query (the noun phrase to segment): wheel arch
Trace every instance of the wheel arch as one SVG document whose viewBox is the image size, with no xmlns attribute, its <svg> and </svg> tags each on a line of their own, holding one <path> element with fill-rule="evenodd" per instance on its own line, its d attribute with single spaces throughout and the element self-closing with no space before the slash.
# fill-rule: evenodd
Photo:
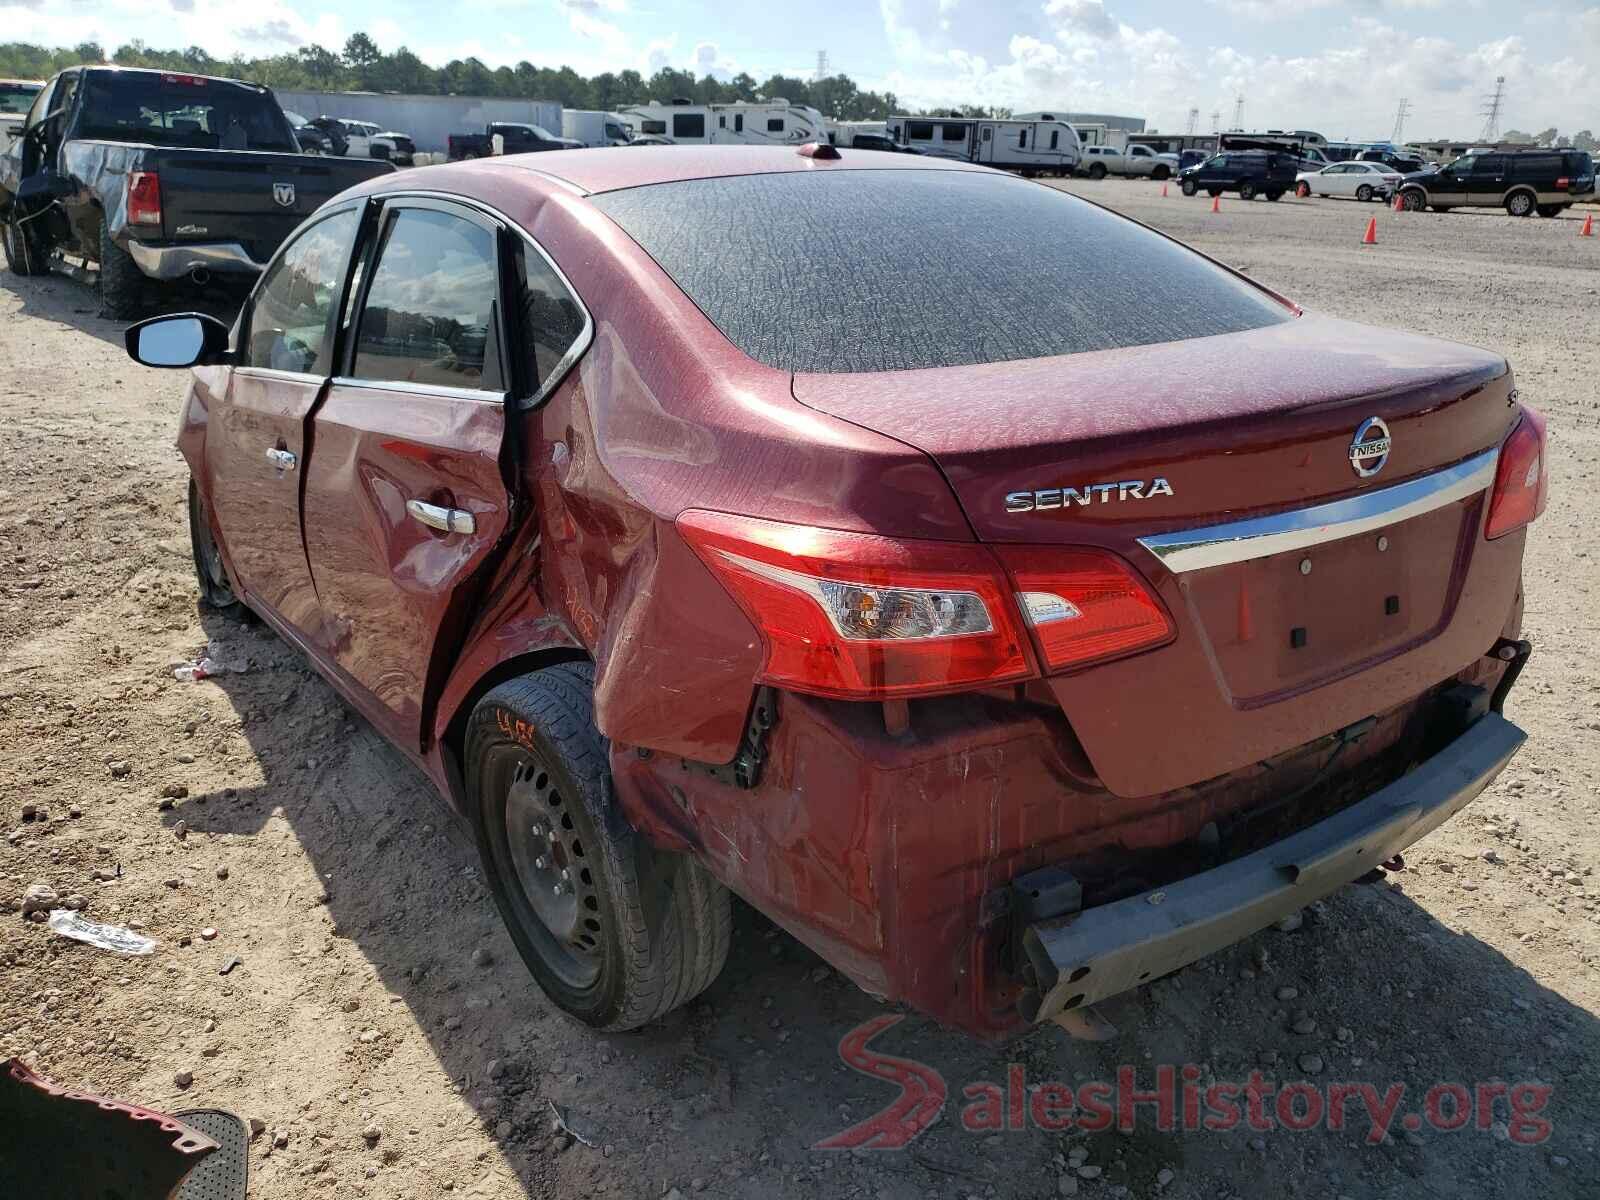
<svg viewBox="0 0 1600 1200">
<path fill-rule="evenodd" d="M 1522 194 L 1528 196 L 1535 209 L 1537 208 L 1539 203 L 1537 191 L 1532 187 L 1526 184 L 1519 184 L 1508 188 L 1502 197 L 1502 206 L 1508 204 L 1515 195 Z"/>
</svg>

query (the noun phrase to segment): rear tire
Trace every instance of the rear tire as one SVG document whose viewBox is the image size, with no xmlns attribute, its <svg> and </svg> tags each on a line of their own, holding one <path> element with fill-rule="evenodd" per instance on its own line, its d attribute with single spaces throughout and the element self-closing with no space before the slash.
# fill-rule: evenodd
<svg viewBox="0 0 1600 1200">
<path fill-rule="evenodd" d="M 1531 215 L 1535 208 L 1535 199 L 1530 193 L 1519 191 L 1506 198 L 1505 207 L 1508 215 L 1515 217 L 1526 217 Z"/>
<path fill-rule="evenodd" d="M 117 320 L 132 320 L 140 315 L 143 305 L 144 277 L 129 254 L 113 241 L 103 221 L 100 232 L 99 284 L 102 315 Z"/>
<path fill-rule="evenodd" d="M 1106 166 L 1102 163 L 1097 162 L 1091 165 L 1088 174 L 1091 179 L 1097 181 L 1103 180 L 1106 176 L 1107 172 Z"/>
<path fill-rule="evenodd" d="M 1537 210 L 1540 217 L 1547 218 L 1552 218 L 1557 216 L 1563 211 L 1563 206 L 1559 205 L 1540 205 Z"/>
<path fill-rule="evenodd" d="M 1163 164 L 1156 167 L 1152 173 L 1152 179 L 1156 181 L 1165 181 L 1169 179 L 1171 174 L 1170 168 Z"/>
<path fill-rule="evenodd" d="M 1199 189 L 1197 183 L 1191 179 L 1187 179 L 1181 182 L 1180 189 L 1182 194 L 1188 197 L 1192 197 L 1197 194 Z"/>
<path fill-rule="evenodd" d="M 724 965 L 732 932 L 729 893 L 694 858 L 655 851 L 624 819 L 613 791 L 606 740 L 593 724 L 593 665 L 574 663 L 555 666 L 501 684 L 484 697 L 470 716 L 465 737 L 466 782 L 485 873 L 508 930 L 525 963 L 552 1002 L 572 1017 L 599 1030 L 620 1031 L 637 1028 L 684 1004 L 711 984 Z"/>
<path fill-rule="evenodd" d="M 1361 202 L 1370 202 L 1373 198 L 1373 190 L 1371 186 L 1366 184 L 1358 185 L 1356 193 L 1356 199 Z"/>
<path fill-rule="evenodd" d="M 1270 202 L 1275 202 L 1281 199 L 1284 193 L 1278 190 L 1265 192 L 1265 198 Z"/>
<path fill-rule="evenodd" d="M 1239 192 L 1240 198 L 1245 201 L 1253 201 L 1257 194 L 1257 191 L 1254 184 L 1249 182 L 1245 182 L 1240 185 Z"/>
<path fill-rule="evenodd" d="M 30 224 L 18 220 L 13 212 L 13 217 L 0 227 L 0 237 L 3 241 L 9 268 L 12 273 L 21 276 L 36 276 L 48 274 L 50 269 L 50 249 L 42 240 L 30 231 Z"/>
</svg>

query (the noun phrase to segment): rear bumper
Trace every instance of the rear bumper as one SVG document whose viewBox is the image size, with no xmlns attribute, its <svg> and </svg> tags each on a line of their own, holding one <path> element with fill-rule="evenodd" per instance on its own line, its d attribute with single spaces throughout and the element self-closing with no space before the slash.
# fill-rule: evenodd
<svg viewBox="0 0 1600 1200">
<path fill-rule="evenodd" d="M 174 280 L 187 276 L 196 269 L 222 274 L 259 274 L 266 265 L 253 259 L 240 243 L 195 243 L 171 245 L 155 245 L 130 239 L 128 249 L 135 263 L 146 276 L 160 280 Z"/>
<path fill-rule="evenodd" d="M 1027 927 L 1023 940 L 1030 984 L 1019 1004 L 1024 1017 L 1035 1021 L 1127 991 L 1225 947 L 1328 894 L 1397 854 L 1443 823 L 1482 792 L 1524 744 L 1524 732 L 1493 711 L 1416 770 L 1339 813 L 1255 853 L 1157 890 Z"/>
</svg>

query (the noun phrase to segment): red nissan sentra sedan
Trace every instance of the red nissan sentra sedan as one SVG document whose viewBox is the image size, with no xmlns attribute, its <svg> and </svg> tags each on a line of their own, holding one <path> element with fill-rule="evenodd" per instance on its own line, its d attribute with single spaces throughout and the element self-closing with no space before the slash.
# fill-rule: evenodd
<svg viewBox="0 0 1600 1200">
<path fill-rule="evenodd" d="M 981 1035 L 997 1036 L 1127 990 L 1221 948 L 1391 860 L 1482 792 L 1524 741 L 1500 709 L 1531 648 L 1520 638 L 1523 531 L 1545 506 L 1545 430 L 1498 354 L 1311 314 L 1172 240 L 1062 192 L 979 167 L 848 149 L 680 147 L 543 153 L 384 176 L 330 201 L 280 249 L 231 331 L 196 315 L 154 319 L 128 331 L 129 352 L 149 366 L 195 367 L 178 443 L 191 468 L 190 521 L 202 600 L 258 612 L 431 779 L 475 832 L 498 905 L 528 966 L 556 1004 L 597 1028 L 636 1028 L 710 985 L 728 953 L 731 891 L 766 913 L 864 988 Z"/>
</svg>

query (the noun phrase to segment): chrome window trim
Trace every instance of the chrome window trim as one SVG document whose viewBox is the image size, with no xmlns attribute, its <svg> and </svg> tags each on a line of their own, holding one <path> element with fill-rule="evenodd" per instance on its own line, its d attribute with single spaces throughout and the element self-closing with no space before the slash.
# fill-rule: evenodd
<svg viewBox="0 0 1600 1200">
<path fill-rule="evenodd" d="M 593 342 L 594 321 L 586 303 L 554 258 L 517 222 L 496 208 L 474 198 L 432 190 L 408 189 L 374 193 L 369 197 L 387 205 L 391 200 L 413 198 L 438 200 L 474 209 L 496 220 L 541 256 L 572 297 L 583 317 L 583 327 L 550 374 L 531 397 L 519 398 L 515 401 L 515 409 L 525 411 L 539 407 L 561 383 Z M 482 398 L 487 395 L 506 396 L 511 394 L 447 388 L 433 390 L 463 398 Z M 348 378 L 334 380 L 344 385 L 361 386 L 369 381 Z M 556 180 L 544 172 L 526 168 L 537 174 Z M 371 381 L 371 386 L 386 386 L 383 381 Z"/>
<path fill-rule="evenodd" d="M 412 395 L 468 400 L 497 405 L 505 404 L 508 393 L 504 391 L 426 384 L 407 381 L 374 379 L 362 377 L 336 376 L 331 381 L 331 386 L 341 388 L 357 388 L 395 392 Z"/>
<path fill-rule="evenodd" d="M 233 375 L 249 378 L 259 378 L 291 382 L 310 383 L 320 385 L 328 378 L 325 374 L 301 372 L 279 369 L 244 365 L 233 368 Z"/>
<path fill-rule="evenodd" d="M 1143 537 L 1137 540 L 1172 572 L 1179 574 L 1251 560 L 1331 542 L 1400 523 L 1487 490 L 1493 484 L 1499 455 L 1498 447 L 1446 468 L 1402 483 L 1315 506 L 1199 528 Z"/>
</svg>

